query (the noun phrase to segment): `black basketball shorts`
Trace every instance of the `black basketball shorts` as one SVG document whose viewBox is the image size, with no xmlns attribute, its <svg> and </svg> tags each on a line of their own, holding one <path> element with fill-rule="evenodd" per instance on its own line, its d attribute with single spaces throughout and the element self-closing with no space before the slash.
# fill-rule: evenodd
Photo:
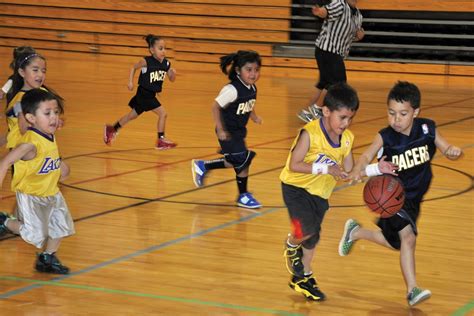
<svg viewBox="0 0 474 316">
<path fill-rule="evenodd" d="M 319 239 L 321 229 L 321 225 L 326 212 L 329 207 L 328 200 L 315 195 L 310 194 L 309 192 L 302 188 L 287 184 L 282 183 L 282 192 L 284 201 L 288 209 L 289 216 L 292 224 L 293 236 L 298 239 L 307 236 L 312 235 L 316 243 Z"/>
<path fill-rule="evenodd" d="M 161 104 L 156 97 L 156 93 L 145 89 L 140 86 L 138 86 L 137 92 L 135 96 L 129 101 L 129 106 L 136 111 L 137 114 L 139 115 L 144 112 L 153 110 L 161 106 Z"/>
<path fill-rule="evenodd" d="M 399 236 L 399 232 L 404 228 L 410 224 L 416 236 L 417 234 L 417 228 L 416 223 L 419 216 L 420 210 L 420 202 L 406 199 L 401 210 L 395 215 L 388 218 L 381 218 L 377 221 L 377 225 L 381 228 L 383 234 L 388 243 L 395 249 L 400 249 L 401 245 L 401 241 Z"/>
<path fill-rule="evenodd" d="M 316 47 L 315 52 L 315 56 L 317 63 L 319 71 L 319 81 L 316 85 L 317 88 L 321 90 L 323 89 L 327 89 L 330 85 L 341 82 L 346 82 L 347 80 L 344 59 L 341 55 L 325 51 L 322 50 Z"/>
</svg>

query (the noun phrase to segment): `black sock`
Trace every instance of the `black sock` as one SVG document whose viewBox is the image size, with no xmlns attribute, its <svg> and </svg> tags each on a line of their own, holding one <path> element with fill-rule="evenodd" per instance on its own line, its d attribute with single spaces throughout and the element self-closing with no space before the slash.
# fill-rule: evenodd
<svg viewBox="0 0 474 316">
<path fill-rule="evenodd" d="M 113 127 L 115 130 L 116 131 L 117 131 L 122 127 L 119 122 L 116 122 Z"/>
<path fill-rule="evenodd" d="M 158 132 L 158 138 L 164 138 L 164 132 Z"/>
<path fill-rule="evenodd" d="M 247 189 L 247 183 L 248 177 L 242 177 L 236 176 L 236 179 L 239 191 L 239 194 L 242 194 L 248 192 Z"/>
<path fill-rule="evenodd" d="M 206 170 L 218 169 L 225 168 L 224 158 L 220 158 L 213 160 L 205 161 L 205 166 Z"/>
</svg>

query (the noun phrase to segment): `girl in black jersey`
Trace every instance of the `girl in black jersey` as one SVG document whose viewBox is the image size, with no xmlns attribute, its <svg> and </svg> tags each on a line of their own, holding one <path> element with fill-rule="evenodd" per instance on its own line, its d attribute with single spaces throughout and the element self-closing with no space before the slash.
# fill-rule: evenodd
<svg viewBox="0 0 474 316">
<path fill-rule="evenodd" d="M 418 287 L 415 275 L 415 249 L 417 233 L 417 227 L 416 223 L 420 212 L 420 204 L 429 187 L 432 178 L 431 163 L 437 147 L 448 159 L 458 159 L 462 153 L 461 149 L 448 143 L 436 128 L 435 122 L 429 119 L 417 118 L 420 110 L 420 91 L 414 84 L 407 82 L 398 82 L 392 89 L 388 96 L 388 116 L 389 126 L 379 131 L 371 145 L 361 156 L 350 174 L 349 178 L 359 180 L 364 169 L 367 176 L 381 174 L 374 164 L 368 165 L 378 152 L 378 158 L 385 157 L 390 161 L 398 166 L 398 177 L 402 181 L 405 192 L 405 201 L 401 210 L 394 216 L 387 218 L 380 218 L 377 223 L 381 230 L 374 231 L 363 228 L 354 220 L 350 219 L 346 222 L 343 236 L 339 246 L 339 254 L 344 257 L 349 253 L 355 241 L 361 239 L 365 239 L 386 247 L 400 251 L 400 265 L 407 289 L 407 300 L 410 307 L 429 298 L 432 294 L 429 290 Z"/>
<path fill-rule="evenodd" d="M 165 138 L 165 124 L 167 115 L 166 111 L 156 97 L 156 93 L 161 92 L 163 83 L 167 74 L 171 82 L 175 81 L 176 71 L 172 68 L 170 63 L 165 57 L 165 41 L 157 36 L 150 34 L 145 37 L 151 56 L 144 57 L 134 64 L 130 70 L 128 88 L 131 92 L 134 86 L 133 81 L 136 70 L 141 69 L 136 95 L 130 100 L 129 105 L 132 109 L 129 113 L 120 118 L 114 125 L 106 125 L 104 131 L 104 141 L 108 146 L 114 140 L 120 128 L 124 127 L 128 122 L 135 119 L 144 112 L 151 111 L 158 115 L 157 128 L 158 132 L 156 146 L 157 149 L 169 149 L 177 146 L 175 143 Z"/>
<path fill-rule="evenodd" d="M 249 119 L 260 125 L 263 121 L 256 113 L 254 108 L 257 94 L 256 82 L 259 78 L 261 63 L 261 59 L 258 53 L 254 51 L 238 51 L 238 52 L 221 57 L 220 67 L 223 73 L 228 75 L 230 83 L 224 86 L 216 98 L 212 109 L 214 120 L 216 125 L 215 129 L 224 157 L 210 161 L 192 160 L 193 179 L 196 186 L 200 187 L 204 185 L 204 178 L 208 170 L 224 168 L 234 168 L 239 192 L 237 202 L 238 206 L 246 208 L 261 208 L 260 204 L 247 189 L 247 183 L 249 167 L 256 153 L 248 150 L 245 143 L 245 139 L 247 132 L 246 126 Z"/>
</svg>

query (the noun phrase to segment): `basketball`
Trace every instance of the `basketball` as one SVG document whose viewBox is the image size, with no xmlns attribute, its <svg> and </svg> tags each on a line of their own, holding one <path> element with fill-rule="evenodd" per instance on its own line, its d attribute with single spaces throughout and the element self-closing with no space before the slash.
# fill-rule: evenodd
<svg viewBox="0 0 474 316">
<path fill-rule="evenodd" d="M 405 198 L 404 190 L 400 180 L 394 176 L 388 175 L 379 175 L 381 176 L 371 177 L 364 186 L 363 195 L 364 201 L 368 208 L 379 215 L 382 218 L 387 218 L 396 214 L 403 206 Z"/>
</svg>

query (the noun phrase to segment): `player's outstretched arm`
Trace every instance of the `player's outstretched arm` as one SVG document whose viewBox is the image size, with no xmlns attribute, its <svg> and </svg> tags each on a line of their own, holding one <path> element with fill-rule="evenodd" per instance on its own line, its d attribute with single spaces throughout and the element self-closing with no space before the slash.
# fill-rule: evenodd
<svg viewBox="0 0 474 316">
<path fill-rule="evenodd" d="M 462 154 L 462 149 L 456 146 L 449 144 L 449 142 L 436 130 L 435 140 L 435 144 L 438 149 L 442 152 L 444 156 L 451 160 L 455 160 L 459 158 Z"/>
</svg>

